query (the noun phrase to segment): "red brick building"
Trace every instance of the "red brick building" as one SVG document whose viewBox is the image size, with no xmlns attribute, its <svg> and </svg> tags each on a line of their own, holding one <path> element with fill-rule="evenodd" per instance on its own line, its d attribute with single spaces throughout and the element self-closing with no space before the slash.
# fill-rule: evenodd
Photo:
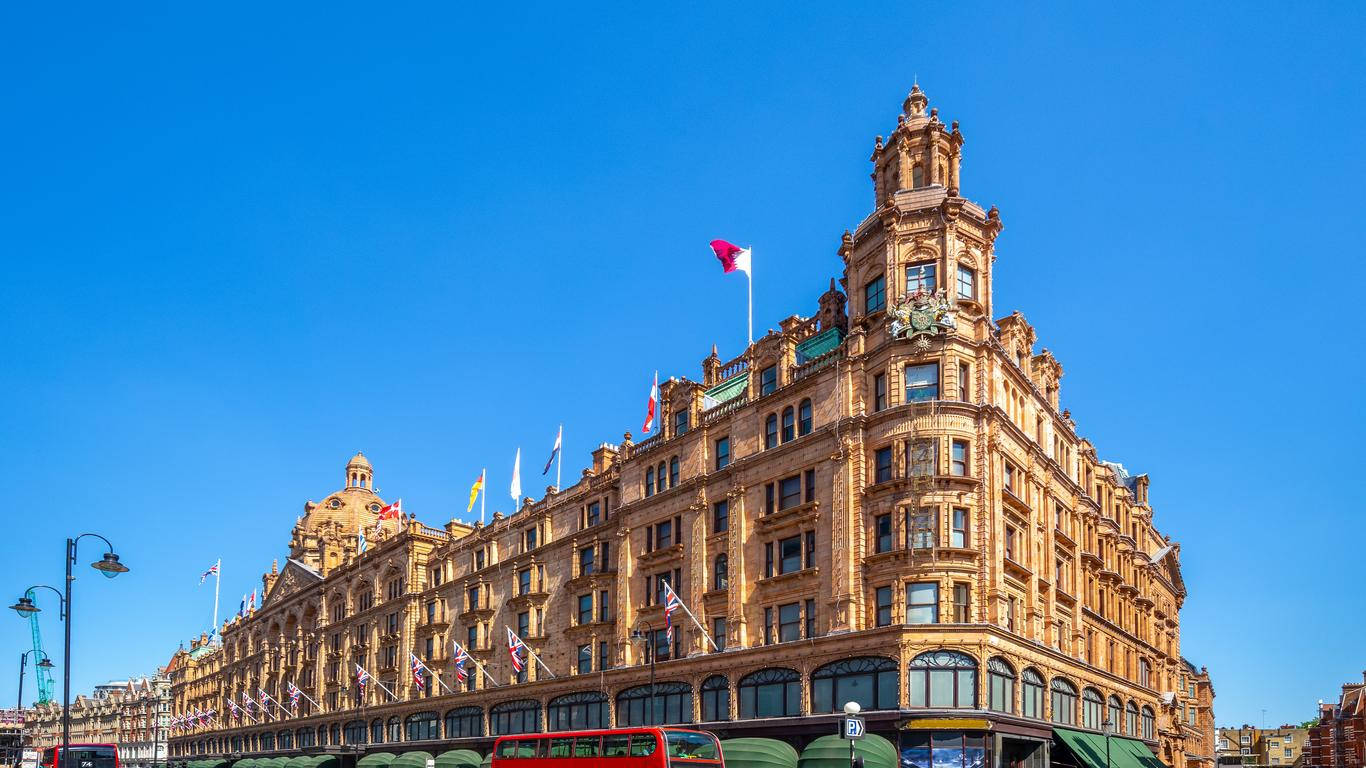
<svg viewBox="0 0 1366 768">
<path fill-rule="evenodd" d="M 1366 763 L 1366 672 L 1363 672 L 1363 682 L 1344 684 L 1338 704 L 1320 703 L 1319 724 L 1310 729 L 1308 750 L 1306 754 L 1305 768 L 1362 768 Z"/>
</svg>

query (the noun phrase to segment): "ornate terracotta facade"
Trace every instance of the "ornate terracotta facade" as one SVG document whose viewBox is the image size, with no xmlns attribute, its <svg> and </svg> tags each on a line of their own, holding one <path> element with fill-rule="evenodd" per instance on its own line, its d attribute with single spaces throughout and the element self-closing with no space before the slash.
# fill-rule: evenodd
<svg viewBox="0 0 1366 768">
<path fill-rule="evenodd" d="M 825 734 L 850 691 L 857 691 L 875 731 L 956 728 L 1001 766 L 1046 763 L 1053 726 L 1098 730 L 1107 719 L 1173 766 L 1185 763 L 1187 692 L 1182 689 L 1180 547 L 1155 528 L 1147 478 L 1105 460 L 1060 404 L 1063 369 L 1018 311 L 994 321 L 993 264 L 1002 218 L 958 193 L 962 132 L 941 122 L 917 86 L 907 98 L 895 130 L 872 152 L 875 210 L 839 242 L 840 269 L 810 317 L 790 316 L 731 361 L 707 356 L 699 378 L 663 382 L 658 434 L 599 446 L 580 479 L 485 525 L 388 523 L 360 554 L 355 532 L 374 527 L 379 506 L 368 461 L 353 459 L 344 488 L 307 509 L 294 528 L 289 561 L 265 575 L 261 609 L 222 628 L 222 649 L 199 642 L 179 659 L 172 677 L 177 716 L 212 710 L 213 718 L 174 736 L 174 754 L 270 753 L 400 741 L 483 741 L 510 729 L 640 721 L 643 696 L 669 721 L 702 723 L 724 733 Z M 414 652 L 452 688 L 452 640 L 465 644 L 498 686 L 473 673 L 473 689 L 453 693 L 414 686 L 407 662 Z M 292 682 L 308 695 L 297 713 L 256 723 L 230 714 L 226 702 L 265 693 L 283 703 Z M 661 637 L 663 582 L 671 584 L 708 633 L 677 612 L 673 642 Z M 545 666 L 514 673 L 503 639 L 507 627 L 518 631 Z M 358 693 L 353 669 L 359 662 L 383 684 Z M 657 684 L 649 698 L 646 647 L 655 647 Z"/>
</svg>

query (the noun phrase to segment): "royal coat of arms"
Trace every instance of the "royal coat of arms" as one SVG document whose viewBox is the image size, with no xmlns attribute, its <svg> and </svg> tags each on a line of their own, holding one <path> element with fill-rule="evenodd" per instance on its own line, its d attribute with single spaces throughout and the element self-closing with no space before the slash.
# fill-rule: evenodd
<svg viewBox="0 0 1366 768">
<path fill-rule="evenodd" d="M 917 289 L 887 310 L 890 317 L 889 332 L 892 338 L 902 338 L 913 342 L 917 349 L 929 349 L 931 338 L 945 334 L 956 329 L 956 325 L 953 308 L 944 289 L 932 293 Z"/>
</svg>

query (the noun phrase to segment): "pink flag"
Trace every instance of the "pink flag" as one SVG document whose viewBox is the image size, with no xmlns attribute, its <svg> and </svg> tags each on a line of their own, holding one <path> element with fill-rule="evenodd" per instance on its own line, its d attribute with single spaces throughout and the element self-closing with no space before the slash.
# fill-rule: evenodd
<svg viewBox="0 0 1366 768">
<path fill-rule="evenodd" d="M 647 414 L 646 419 L 642 428 L 642 432 L 649 433 L 653 427 L 656 415 L 657 407 L 659 399 L 658 375 L 657 370 L 654 375 L 653 383 L 649 393 L 647 405 Z"/>
<path fill-rule="evenodd" d="M 725 273 L 740 271 L 747 275 L 751 275 L 751 249 L 743 249 L 724 240 L 718 239 L 711 241 L 710 245 L 721 264 Z"/>
</svg>

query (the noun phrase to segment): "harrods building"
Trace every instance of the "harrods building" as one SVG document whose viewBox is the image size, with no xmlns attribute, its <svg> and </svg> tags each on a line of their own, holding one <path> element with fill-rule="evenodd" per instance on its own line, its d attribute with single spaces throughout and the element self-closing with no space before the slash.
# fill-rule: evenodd
<svg viewBox="0 0 1366 768">
<path fill-rule="evenodd" d="M 963 138 L 956 123 L 945 125 L 917 86 L 906 99 L 895 129 L 872 148 L 874 209 L 839 245 L 842 275 L 817 297 L 811 316 L 790 316 L 732 360 L 706 356 L 696 377 L 672 377 L 661 386 L 660 428 L 646 439 L 600 445 L 578 481 L 481 525 L 385 520 L 359 553 L 356 530 L 374 528 L 381 505 L 370 461 L 358 453 L 345 468 L 344 487 L 306 506 L 292 529 L 288 559 L 265 575 L 262 607 L 221 627 L 221 647 L 201 636 L 171 667 L 175 714 L 213 710 L 214 720 L 172 735 L 172 758 L 294 755 L 465 746 L 486 750 L 498 734 L 635 724 L 688 723 L 727 736 L 778 736 L 800 744 L 830 732 L 845 701 L 858 700 L 872 730 L 901 745 L 903 765 L 944 766 L 1084 765 L 1074 750 L 1110 721 L 1118 737 L 1134 740 L 1170 766 L 1182 766 L 1191 729 L 1180 644 L 1180 547 L 1156 530 L 1146 475 L 1131 475 L 1080 435 L 1072 415 L 1060 406 L 1063 369 L 1019 311 L 997 316 L 992 275 L 1001 217 L 960 195 L 959 172 Z M 233 718 L 226 703 L 265 691 L 282 703 L 292 682 L 306 693 L 297 714 Z M 666 640 L 661 602 L 664 583 L 671 584 L 720 649 L 678 611 L 672 644 Z M 504 627 L 514 629 L 547 666 L 513 672 Z M 488 672 L 458 683 L 449 665 L 454 639 Z M 417 687 L 408 660 L 412 651 L 442 677 Z M 392 692 L 356 685 L 356 662 Z"/>
</svg>

